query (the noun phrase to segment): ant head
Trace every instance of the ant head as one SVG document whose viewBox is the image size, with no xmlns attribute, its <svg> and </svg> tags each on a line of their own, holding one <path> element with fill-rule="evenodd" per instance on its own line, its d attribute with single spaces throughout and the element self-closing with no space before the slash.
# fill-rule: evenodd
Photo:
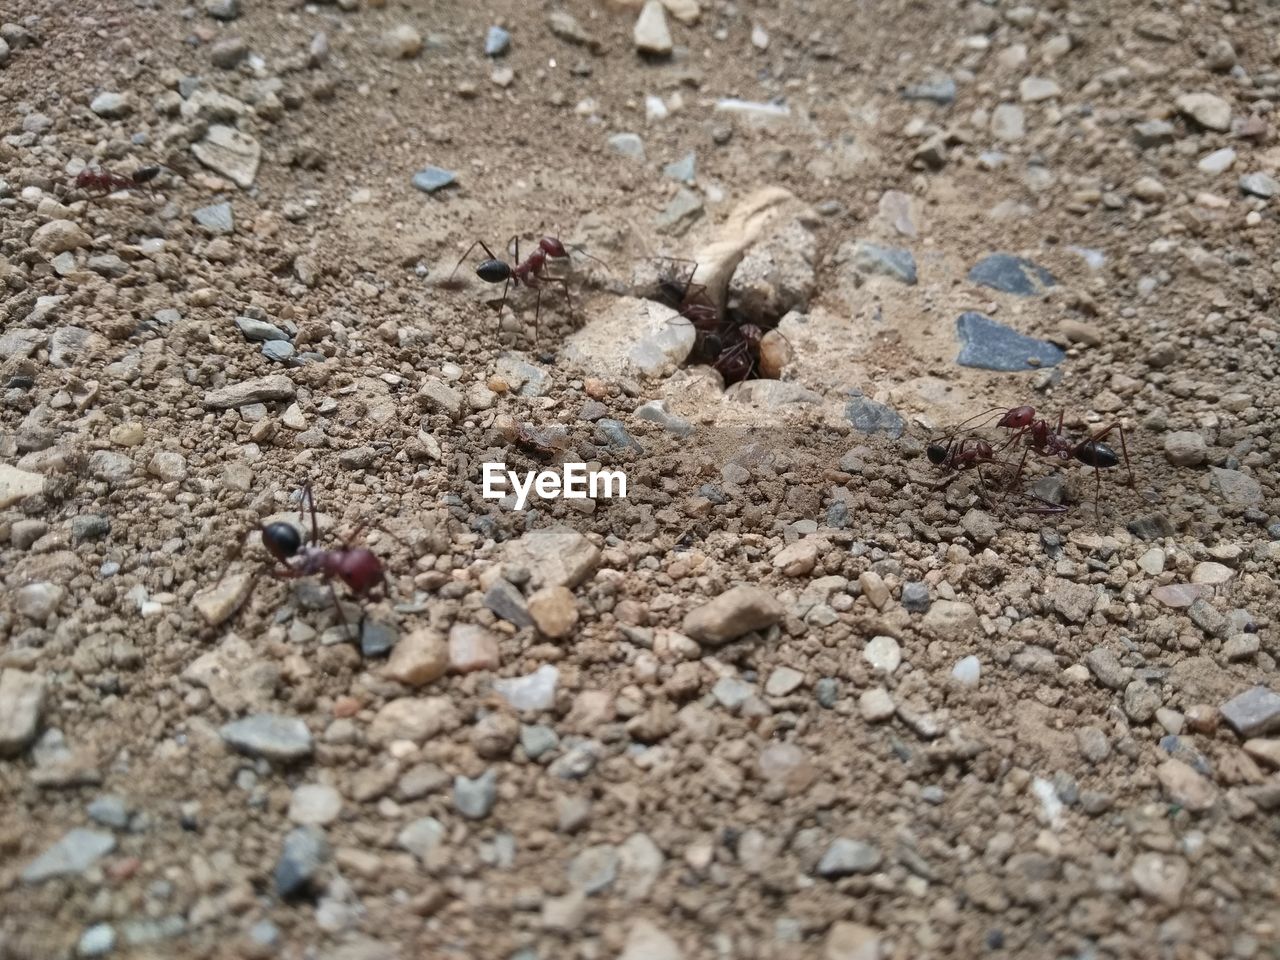
<svg viewBox="0 0 1280 960">
<path fill-rule="evenodd" d="M 555 258 L 567 258 L 569 255 L 562 241 L 557 238 L 547 237 L 543 237 L 539 242 L 539 247 L 548 257 Z"/>
<path fill-rule="evenodd" d="M 936 443 L 930 443 L 926 450 L 926 454 L 931 463 L 935 465 L 940 465 L 944 463 L 948 455 L 949 447 Z"/>
<path fill-rule="evenodd" d="M 364 596 L 383 580 L 384 572 L 382 563 L 373 552 L 366 548 L 354 548 L 344 552 L 336 567 L 335 573 L 355 595 Z"/>
<path fill-rule="evenodd" d="M 758 347 L 763 336 L 763 332 L 760 327 L 754 324 L 747 323 L 740 326 L 739 331 L 742 337 L 750 347 Z"/>
<path fill-rule="evenodd" d="M 302 547 L 302 536 L 298 529 L 293 524 L 281 521 L 265 525 L 261 531 L 262 542 L 267 551 L 278 561 L 282 563 L 297 555 Z"/>
<path fill-rule="evenodd" d="M 1018 429 L 1026 426 L 1032 422 L 1035 416 L 1034 407 L 1026 405 L 1010 409 L 998 421 L 997 426 L 1001 427 Z"/>
<path fill-rule="evenodd" d="M 511 266 L 504 261 L 493 259 L 482 261 L 476 269 L 476 274 L 484 281 L 488 283 L 496 283 L 508 280 L 511 275 Z"/>
</svg>

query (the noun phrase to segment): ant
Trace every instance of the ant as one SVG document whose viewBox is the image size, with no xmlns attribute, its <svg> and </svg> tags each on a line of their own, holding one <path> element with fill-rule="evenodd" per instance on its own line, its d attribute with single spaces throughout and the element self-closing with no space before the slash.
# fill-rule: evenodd
<svg viewBox="0 0 1280 960">
<path fill-rule="evenodd" d="M 975 437 L 959 438 L 956 431 L 928 443 L 925 456 L 936 466 L 952 471 L 952 475 L 934 488 L 941 489 L 949 484 L 965 470 L 975 469 L 985 496 L 987 490 L 987 484 L 981 468 L 983 463 L 1004 465 L 1005 461 L 998 459 L 992 446 L 988 441 Z M 1066 506 L 1052 502 L 1034 494 L 1023 494 L 1023 499 L 1033 502 L 1024 509 L 1037 513 L 1061 513 L 1066 511 Z"/>
<path fill-rule="evenodd" d="M 562 241 L 552 237 L 541 237 L 534 251 L 522 262 L 519 255 L 519 235 L 512 237 L 508 244 L 509 250 L 514 242 L 514 263 L 509 263 L 496 257 L 482 240 L 476 240 L 458 262 L 449 277 L 450 282 L 458 269 L 476 247 L 480 246 L 488 257 L 477 266 L 476 273 L 480 279 L 489 284 L 504 283 L 502 298 L 498 308 L 499 318 L 505 304 L 509 287 L 513 284 L 518 287 L 522 284 L 538 291 L 535 312 L 535 341 L 537 336 L 540 313 L 541 287 L 544 283 L 558 283 L 563 286 L 569 311 L 572 315 L 572 305 L 567 278 L 547 275 L 545 271 L 547 259 L 568 260 L 571 256 Z M 579 248 L 575 248 L 591 259 L 607 267 L 604 262 L 586 253 Z"/>
<path fill-rule="evenodd" d="M 349 625 L 334 587 L 333 579 L 341 580 L 355 596 L 366 599 L 379 584 L 388 590 L 391 582 L 381 561 L 369 548 L 351 546 L 364 527 L 357 528 L 341 549 L 326 549 L 318 546 L 319 526 L 311 483 L 303 485 L 299 514 L 300 523 L 308 506 L 311 518 L 310 537 L 305 543 L 297 526 L 289 522 L 279 521 L 263 525 L 260 530 L 263 546 L 279 566 L 269 568 L 270 575 L 280 579 L 296 579 L 318 574 L 328 586 L 339 619 L 345 631 L 349 631 Z"/>
<path fill-rule="evenodd" d="M 145 186 L 150 191 L 154 190 L 149 183 L 163 170 L 159 165 L 142 167 L 131 175 L 119 175 L 101 166 L 95 168 L 85 167 L 77 175 L 73 183 L 76 188 L 106 196 L 119 190 L 141 189 Z"/>
<path fill-rule="evenodd" d="M 1087 439 L 1075 442 L 1062 435 L 1063 417 L 1061 412 L 1056 428 L 1051 428 L 1047 419 L 1036 417 L 1034 407 L 1027 405 L 1008 409 L 997 422 L 996 426 L 1015 431 L 1001 447 L 1006 447 L 1022 439 L 1025 447 L 1014 479 L 1020 477 L 1028 454 L 1033 451 L 1041 456 L 1052 456 L 1065 461 L 1073 459 L 1094 469 L 1096 486 L 1095 505 L 1095 521 L 1100 522 L 1101 470 L 1119 466 L 1120 458 L 1113 449 L 1101 441 L 1115 431 L 1119 435 L 1130 486 L 1137 486 L 1128 455 L 1124 429 L 1119 422 L 1112 423 Z"/>
</svg>

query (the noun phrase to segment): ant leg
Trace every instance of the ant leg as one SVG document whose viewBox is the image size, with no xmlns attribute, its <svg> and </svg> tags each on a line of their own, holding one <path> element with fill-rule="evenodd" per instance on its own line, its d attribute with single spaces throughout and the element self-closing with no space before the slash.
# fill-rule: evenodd
<svg viewBox="0 0 1280 960">
<path fill-rule="evenodd" d="M 457 270 L 472 252 L 476 246 L 480 246 L 491 260 L 497 259 L 492 252 L 483 241 L 478 239 L 471 245 L 460 259 L 451 272 L 449 278 L 451 281 Z"/>
<path fill-rule="evenodd" d="M 508 293 L 508 291 L 511 281 L 509 276 L 504 283 L 504 289 L 498 310 L 499 326 L 499 330 L 501 330 L 502 318 L 502 312 L 504 308 Z"/>
<path fill-rule="evenodd" d="M 313 492 L 309 481 L 303 486 L 303 498 L 300 507 L 300 520 L 302 517 L 302 508 L 309 505 L 311 517 L 311 543 L 316 546 L 319 542 L 318 520 Z"/>
<path fill-rule="evenodd" d="M 345 633 L 350 637 L 350 626 L 342 609 L 340 601 L 333 584 L 332 580 L 326 580 L 330 591 L 332 600 L 340 622 Z"/>
<path fill-rule="evenodd" d="M 1101 470 L 1095 466 L 1095 480 L 1096 484 L 1095 503 L 1095 521 L 1096 525 L 1100 526 L 1100 506 L 1101 484 Z"/>
</svg>

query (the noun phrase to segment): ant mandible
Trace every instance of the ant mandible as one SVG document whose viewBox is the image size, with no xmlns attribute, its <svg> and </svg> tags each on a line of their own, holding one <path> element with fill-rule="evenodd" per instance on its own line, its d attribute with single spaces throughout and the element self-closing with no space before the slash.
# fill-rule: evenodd
<svg viewBox="0 0 1280 960">
<path fill-rule="evenodd" d="M 101 166 L 95 168 L 85 167 L 77 175 L 73 183 L 76 188 L 94 192 L 103 196 L 119 190 L 130 190 L 145 187 L 151 191 L 150 183 L 163 169 L 157 165 L 142 168 L 130 175 L 119 175 Z"/>
<path fill-rule="evenodd" d="M 304 543 L 299 528 L 290 522 L 278 521 L 261 526 L 262 544 L 277 564 L 268 571 L 271 576 L 281 579 L 296 579 L 318 574 L 328 586 L 339 619 L 346 632 L 349 626 L 333 584 L 334 579 L 341 580 L 357 598 L 368 599 L 374 589 L 380 585 L 389 590 L 389 579 L 382 561 L 368 548 L 351 546 L 364 528 L 359 526 L 340 549 L 326 549 L 319 546 L 319 526 L 311 483 L 303 485 L 299 516 L 300 521 L 309 506 L 311 520 L 310 538 Z"/>
<path fill-rule="evenodd" d="M 525 286 L 537 290 L 535 313 L 535 340 L 537 339 L 540 314 L 541 288 L 544 283 L 560 283 L 564 289 L 568 310 L 572 315 L 572 304 L 567 277 L 549 276 L 545 271 L 547 259 L 568 260 L 570 255 L 562 241 L 552 237 L 542 237 L 533 251 L 523 262 L 519 255 L 519 238 L 517 234 L 508 242 L 508 249 L 514 244 L 515 263 L 509 263 L 498 258 L 482 240 L 477 239 L 460 259 L 449 276 L 450 281 L 461 265 L 478 245 L 488 257 L 477 266 L 476 273 L 483 282 L 493 284 L 504 282 L 504 288 L 498 310 L 500 318 L 510 286 Z M 602 261 L 576 248 L 584 255 L 606 266 Z"/>
</svg>

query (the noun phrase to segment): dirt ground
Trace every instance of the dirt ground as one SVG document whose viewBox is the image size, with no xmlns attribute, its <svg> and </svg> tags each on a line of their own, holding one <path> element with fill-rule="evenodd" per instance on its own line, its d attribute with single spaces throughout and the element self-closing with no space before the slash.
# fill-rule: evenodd
<svg viewBox="0 0 1280 960">
<path fill-rule="evenodd" d="M 178 4 L 21 0 L 0 10 L 0 563 L 0 958 L 581 959 L 1280 958 L 1280 680 L 1276 680 L 1280 489 L 1275 473 L 1279 190 L 1280 8 L 1263 4 L 717 2 L 494 4 L 211 0 Z M 651 299 L 666 257 L 696 258 L 701 279 L 723 265 L 733 344 L 751 320 L 787 358 L 779 377 L 726 386 L 712 366 L 684 362 L 704 335 Z M 538 501 L 525 512 L 480 496 L 481 463 L 523 471 L 572 460 L 627 472 L 626 498 Z M 479 238 L 501 259 L 515 234 L 526 257 L 546 235 L 571 245 L 566 288 L 513 289 L 503 313 L 463 252 Z M 367 547 L 373 554 L 300 552 L 276 526 L 267 537 L 300 564 L 389 583 L 362 601 L 340 579 L 270 577 L 261 528 L 308 516 L 309 483 L 324 549 Z M 976 311 L 1030 338 L 1016 347 L 1062 358 L 1009 372 L 959 364 L 958 317 Z M 998 251 L 1047 269 L 1055 281 L 1022 296 L 978 283 L 968 271 Z M 1066 444 L 1060 460 L 992 421 L 966 418 L 1029 405 Z M 1093 472 L 1084 442 L 1110 426 L 1116 465 Z M 455 177 L 431 193 L 412 183 L 429 166 Z M 92 189 L 103 168 L 124 179 L 108 197 Z M 967 450 L 986 471 L 952 469 Z"/>
</svg>

